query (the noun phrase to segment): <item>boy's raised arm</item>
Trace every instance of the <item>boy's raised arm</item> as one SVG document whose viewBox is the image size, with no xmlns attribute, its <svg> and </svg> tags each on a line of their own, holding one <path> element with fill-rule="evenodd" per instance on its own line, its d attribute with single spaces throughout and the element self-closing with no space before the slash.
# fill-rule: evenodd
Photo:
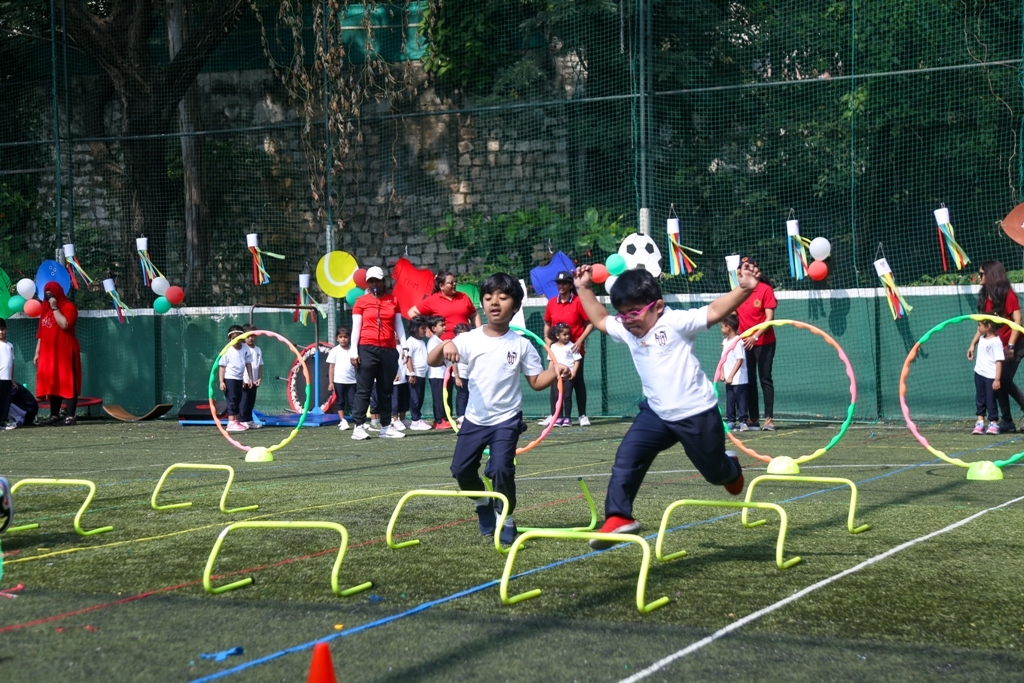
<svg viewBox="0 0 1024 683">
<path fill-rule="evenodd" d="M 751 295 L 758 283 L 760 273 L 756 266 L 745 262 L 738 271 L 739 286 L 713 301 L 708 307 L 707 324 L 709 328 L 720 323 Z"/>
<path fill-rule="evenodd" d="M 580 301 L 593 326 L 601 332 L 607 333 L 606 320 L 609 314 L 607 310 L 597 299 L 592 290 L 592 277 L 590 265 L 582 265 L 577 267 L 574 276 L 574 281 Z"/>
</svg>

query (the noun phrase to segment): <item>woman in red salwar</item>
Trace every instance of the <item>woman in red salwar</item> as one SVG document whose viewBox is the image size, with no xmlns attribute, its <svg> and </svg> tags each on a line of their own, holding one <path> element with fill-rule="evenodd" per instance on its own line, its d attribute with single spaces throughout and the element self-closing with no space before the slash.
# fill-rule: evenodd
<svg viewBox="0 0 1024 683">
<path fill-rule="evenodd" d="M 58 282 L 50 282 L 44 286 L 44 300 L 37 333 L 37 345 L 34 360 L 37 369 L 36 386 L 36 395 L 49 399 L 51 415 L 39 424 L 73 426 L 76 422 L 77 403 L 81 390 L 82 369 L 79 343 L 74 333 L 78 315 L 77 307 L 68 299 Z M 59 416 L 62 402 L 66 407 L 66 416 L 62 421 Z"/>
</svg>

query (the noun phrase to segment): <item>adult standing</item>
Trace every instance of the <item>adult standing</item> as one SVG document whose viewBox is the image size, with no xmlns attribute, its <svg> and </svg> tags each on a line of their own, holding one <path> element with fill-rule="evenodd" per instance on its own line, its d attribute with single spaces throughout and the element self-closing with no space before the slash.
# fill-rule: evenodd
<svg viewBox="0 0 1024 683">
<path fill-rule="evenodd" d="M 397 303 L 391 294 L 385 291 L 383 270 L 375 265 L 366 271 L 367 292 L 358 298 L 353 307 L 352 337 L 355 341 L 350 350 L 351 363 L 356 367 L 356 393 L 352 417 L 355 423 L 351 439 L 362 440 L 369 438 L 364 426 L 372 392 L 376 382 L 377 406 L 391 407 L 393 386 L 398 371 L 399 353 L 397 349 L 399 343 L 405 344 L 405 331 Z M 379 434 L 380 438 L 403 438 L 405 434 L 391 426 L 391 412 L 387 407 L 381 410 L 381 428 Z"/>
<path fill-rule="evenodd" d="M 49 401 L 51 415 L 40 424 L 70 426 L 76 424 L 77 402 L 81 392 L 82 370 L 79 342 L 75 332 L 78 314 L 78 309 L 66 296 L 61 286 L 55 282 L 48 282 L 44 288 L 44 300 L 37 333 L 37 345 L 33 361 L 36 367 L 36 396 L 46 396 Z M 62 402 L 66 410 L 66 416 L 62 421 L 59 416 Z"/>
<path fill-rule="evenodd" d="M 579 362 L 579 367 L 572 383 L 572 391 L 575 396 L 580 427 L 591 426 L 587 414 L 587 393 L 584 376 L 584 372 L 586 356 L 585 341 L 594 328 L 577 296 L 573 282 L 573 274 L 567 271 L 561 271 L 556 274 L 555 281 L 558 288 L 558 295 L 548 300 L 544 315 L 544 338 L 546 346 L 550 348 L 549 330 L 556 324 L 565 323 L 570 327 L 570 337 L 573 343 L 573 352 L 584 356 Z M 550 415 L 542 424 L 547 425 Z"/>
<path fill-rule="evenodd" d="M 774 400 L 774 388 L 772 376 L 772 368 L 776 347 L 776 336 L 773 327 L 770 326 L 742 340 L 746 351 L 746 362 L 748 369 L 747 399 L 748 411 L 748 425 L 752 428 L 759 428 L 765 431 L 774 431 L 775 427 L 773 418 Z M 759 281 L 752 293 L 736 310 L 739 321 L 739 333 L 761 323 L 774 320 L 777 303 L 773 288 L 764 280 L 764 275 L 759 272 Z M 764 399 L 764 424 L 760 426 L 759 417 L 758 379 Z M 757 267 L 757 262 L 751 257 L 744 255 L 741 259 L 741 269 L 744 263 Z"/>
<path fill-rule="evenodd" d="M 978 272 L 981 284 L 976 306 L 978 312 L 1001 317 L 1021 325 L 1022 315 L 1018 299 L 1010 284 L 1004 265 L 999 261 L 986 261 L 980 265 Z M 999 335 L 1004 348 L 1004 357 L 1000 379 L 1001 388 L 995 393 L 1001 416 L 998 425 L 1001 434 L 1017 431 L 1012 418 L 1009 400 L 1011 396 L 1024 410 L 1024 393 L 1012 382 L 1021 359 L 1017 351 L 1018 332 L 1007 325 L 1002 325 L 999 329 Z M 973 360 L 980 333 L 976 332 L 967 351 L 967 359 Z"/>
<path fill-rule="evenodd" d="M 464 293 L 457 291 L 455 276 L 450 272 L 444 271 L 436 274 L 434 289 L 432 294 L 410 309 L 407 317 L 411 319 L 418 315 L 427 316 L 439 316 L 444 318 L 446 323 L 446 331 L 441 337 L 442 341 L 453 339 L 455 335 L 454 328 L 460 324 L 471 325 L 477 327 L 482 326 L 479 314 L 471 299 Z"/>
</svg>

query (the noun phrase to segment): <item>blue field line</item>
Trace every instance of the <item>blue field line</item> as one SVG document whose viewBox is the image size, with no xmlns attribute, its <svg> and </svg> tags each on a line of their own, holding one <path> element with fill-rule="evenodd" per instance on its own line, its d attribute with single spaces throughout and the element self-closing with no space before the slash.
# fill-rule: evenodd
<svg viewBox="0 0 1024 683">
<path fill-rule="evenodd" d="M 187 683 L 203 683 L 227 677 L 248 669 L 277 659 L 287 655 L 312 649 L 317 643 L 324 643 L 372 629 L 427 610 L 432 607 L 450 602 L 500 585 L 500 580 L 492 580 L 436 600 L 426 602 L 403 612 L 375 620 L 362 625 L 284 649 L 221 671 L 192 680 Z M 558 561 L 513 575 L 510 581 L 625 547 L 620 545 L 610 549 L 591 552 Z M 944 462 L 941 458 L 911 465 L 855 482 L 860 485 L 892 476 L 903 472 Z M 734 512 L 677 526 L 666 530 L 666 534 L 738 516 L 740 512 Z M 845 488 L 845 486 L 835 486 L 803 494 L 779 501 L 780 504 L 794 501 Z M 1012 442 L 990 443 L 984 447 L 954 453 L 949 457 L 957 457 Z M 658 534 L 654 533 L 643 537 L 647 540 L 655 539 Z"/>
</svg>

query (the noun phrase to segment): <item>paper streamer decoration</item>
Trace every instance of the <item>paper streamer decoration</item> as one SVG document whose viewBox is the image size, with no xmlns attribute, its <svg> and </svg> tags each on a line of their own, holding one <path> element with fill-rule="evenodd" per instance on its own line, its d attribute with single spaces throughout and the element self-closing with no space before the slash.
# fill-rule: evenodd
<svg viewBox="0 0 1024 683">
<path fill-rule="evenodd" d="M 311 280 L 310 274 L 299 274 L 299 291 L 297 297 L 297 306 L 314 306 L 320 313 L 323 317 L 327 318 L 327 313 L 321 304 L 313 300 L 308 290 L 310 286 Z M 296 307 L 294 318 L 294 322 L 301 322 L 305 327 L 312 312 L 308 309 L 304 309 Z"/>
<path fill-rule="evenodd" d="M 114 280 L 111 277 L 103 280 L 104 291 L 110 296 L 113 302 L 115 311 L 117 312 L 119 323 L 123 324 L 126 320 L 127 314 L 130 310 L 121 299 L 116 289 Z"/>
<path fill-rule="evenodd" d="M 259 248 L 258 233 L 251 233 L 246 236 L 247 246 L 253 257 L 253 277 L 255 285 L 265 285 L 270 283 L 270 277 L 264 265 L 263 256 L 269 257 L 282 260 L 285 259 L 284 255 L 264 251 Z"/>
<path fill-rule="evenodd" d="M 667 228 L 669 248 L 669 270 L 671 275 L 691 274 L 697 269 L 696 263 L 686 254 L 686 250 L 698 255 L 703 255 L 701 251 L 682 245 L 680 241 L 680 220 L 676 217 L 669 217 L 667 221 Z"/>
<path fill-rule="evenodd" d="M 156 277 L 163 277 L 163 275 L 155 266 L 151 260 L 148 253 L 148 237 L 136 238 L 137 252 L 139 257 L 141 270 L 142 270 L 143 282 L 148 288 Z"/>
<path fill-rule="evenodd" d="M 938 209 L 933 212 L 937 223 L 940 246 L 940 252 L 942 256 L 943 270 L 948 271 L 946 253 L 948 249 L 951 258 L 958 271 L 962 269 L 971 261 L 955 239 L 953 227 L 950 223 L 949 210 L 943 204 L 942 208 Z"/>
<path fill-rule="evenodd" d="M 75 252 L 75 248 L 73 244 L 66 244 L 62 246 L 66 263 L 66 267 L 71 280 L 72 286 L 76 289 L 80 288 L 77 281 L 79 277 L 84 281 L 86 285 L 90 285 L 94 282 L 85 272 L 77 258 Z"/>
<path fill-rule="evenodd" d="M 807 249 L 811 242 L 800 235 L 799 221 L 795 219 L 788 219 L 787 224 L 787 245 L 790 273 L 791 277 L 801 280 L 807 276 L 808 260 Z"/>
<path fill-rule="evenodd" d="M 884 288 L 887 302 L 894 320 L 909 314 L 912 308 L 905 300 L 899 292 L 892 276 L 891 268 L 887 261 L 884 257 L 874 261 L 874 266 Z"/>
<path fill-rule="evenodd" d="M 740 255 L 736 254 L 725 256 L 725 258 L 729 281 L 731 290 L 739 287 L 738 278 L 738 270 L 740 266 Z"/>
</svg>

